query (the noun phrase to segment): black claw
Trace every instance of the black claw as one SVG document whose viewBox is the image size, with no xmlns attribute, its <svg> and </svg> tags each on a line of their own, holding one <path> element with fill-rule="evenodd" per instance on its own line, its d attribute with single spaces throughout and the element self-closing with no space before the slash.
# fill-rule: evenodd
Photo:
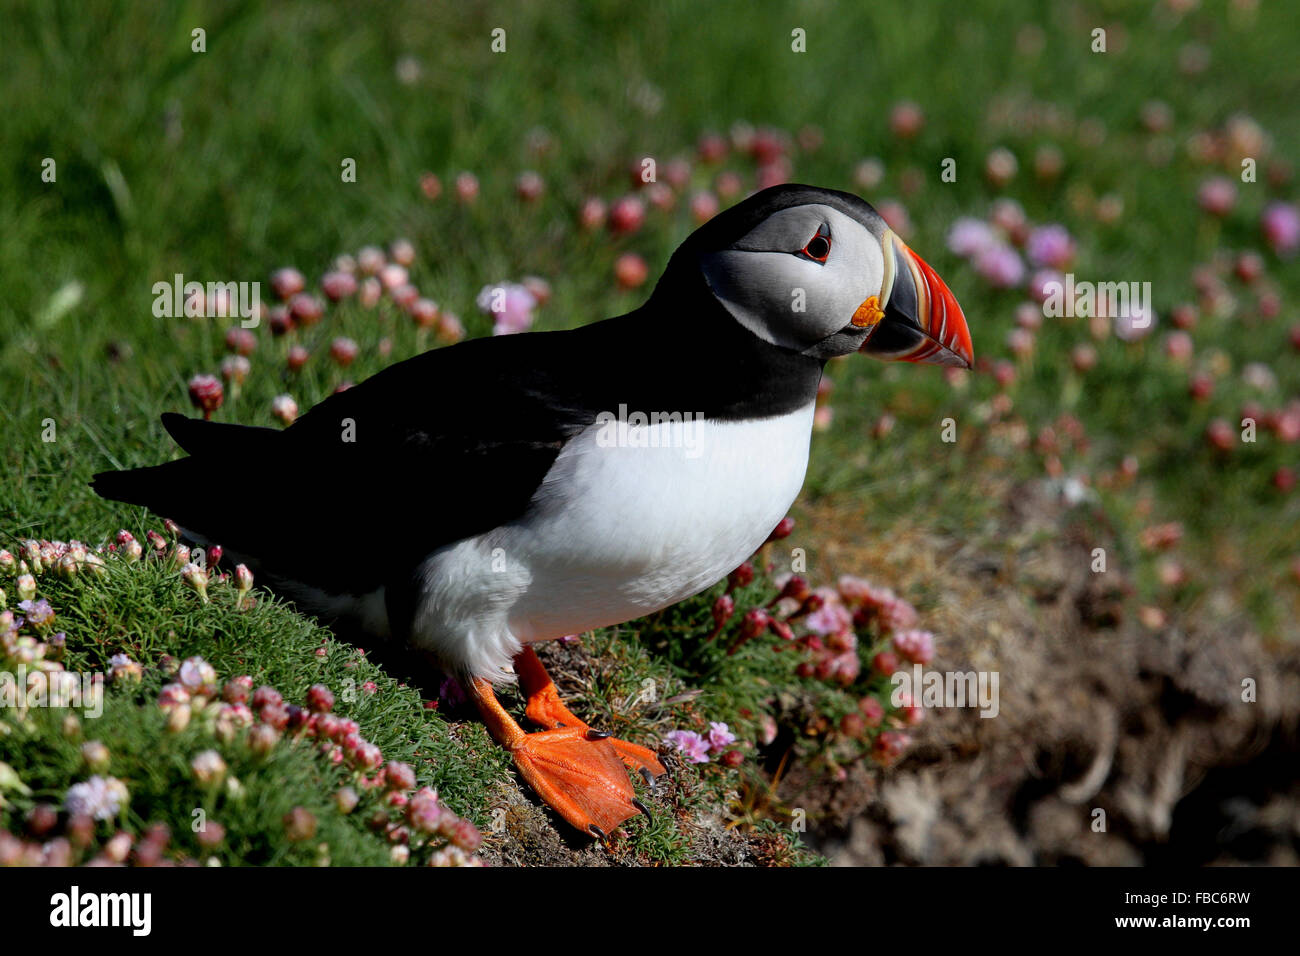
<svg viewBox="0 0 1300 956">
<path fill-rule="evenodd" d="M 586 736 L 588 740 L 602 740 L 610 737 L 611 735 L 607 733 L 593 729 L 588 729 Z"/>
<path fill-rule="evenodd" d="M 651 818 L 650 810 L 638 799 L 633 799 L 632 803 L 641 813 L 649 819 Z"/>
<path fill-rule="evenodd" d="M 598 827 L 594 824 L 590 824 L 588 828 L 592 835 L 596 837 L 599 840 L 603 841 L 607 839 L 607 835 Z"/>
<path fill-rule="evenodd" d="M 638 770 L 648 786 L 655 788 L 655 777 L 647 768 L 643 767 Z"/>
</svg>

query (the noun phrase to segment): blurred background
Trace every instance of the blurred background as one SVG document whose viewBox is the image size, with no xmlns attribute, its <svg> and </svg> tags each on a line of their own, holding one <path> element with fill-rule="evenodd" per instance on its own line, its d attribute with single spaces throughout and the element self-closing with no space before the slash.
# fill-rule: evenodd
<svg viewBox="0 0 1300 956">
<path fill-rule="evenodd" d="M 815 822 L 804 841 L 834 863 L 1295 863 L 1300 840 L 1297 731 L 1300 714 L 1300 336 L 1295 102 L 1300 25 L 1290 4 L 1244 1 L 841 4 L 48 3 L 5 3 L 0 96 L 0 527 L 7 538 L 107 539 L 123 524 L 123 508 L 94 498 L 85 482 L 95 470 L 152 463 L 167 445 L 157 414 L 192 407 L 196 374 L 224 383 L 219 419 L 269 425 L 291 418 L 282 396 L 301 409 L 405 356 L 467 336 L 584 325 L 641 303 L 676 245 L 700 222 L 761 186 L 794 180 L 863 195 L 948 282 L 968 317 L 978 362 L 971 374 L 847 361 L 829 367 L 807 485 L 793 516 L 812 579 L 861 574 L 907 598 L 936 637 L 935 667 L 1001 673 L 1000 716 L 937 710 L 911 729 L 900 760 L 835 757 L 842 714 L 797 732 L 828 743 L 787 762 L 768 758 L 740 789 L 744 815 L 804 808 Z M 179 274 L 205 282 L 259 282 L 268 310 L 255 333 L 229 332 L 230 322 L 156 316 L 154 284 Z M 1151 283 L 1143 315 L 1046 316 L 1042 298 L 1067 272 L 1080 281 Z M 480 307 L 482 288 L 519 282 L 508 317 Z M 376 275 L 376 305 L 364 279 L 370 246 L 406 272 Z M 47 418 L 63 437 L 41 440 Z"/>
</svg>

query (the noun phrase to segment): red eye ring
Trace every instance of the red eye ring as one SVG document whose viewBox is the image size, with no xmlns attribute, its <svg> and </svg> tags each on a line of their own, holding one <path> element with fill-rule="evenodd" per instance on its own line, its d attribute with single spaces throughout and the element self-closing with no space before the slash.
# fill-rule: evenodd
<svg viewBox="0 0 1300 956">
<path fill-rule="evenodd" d="M 831 250 L 831 237 L 820 229 L 817 234 L 811 238 L 801 251 L 802 255 L 816 262 L 825 263 Z"/>
</svg>

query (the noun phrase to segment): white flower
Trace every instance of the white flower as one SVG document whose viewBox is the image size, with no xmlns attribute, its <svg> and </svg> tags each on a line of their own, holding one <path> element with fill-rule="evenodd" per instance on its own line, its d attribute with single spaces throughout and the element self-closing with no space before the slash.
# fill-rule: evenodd
<svg viewBox="0 0 1300 956">
<path fill-rule="evenodd" d="M 214 668 L 201 657 L 195 656 L 187 659 L 182 663 L 179 673 L 180 682 L 186 689 L 196 693 L 207 693 L 215 688 L 217 678 Z"/>
<path fill-rule="evenodd" d="M 65 796 L 64 807 L 71 816 L 87 815 L 97 820 L 106 820 L 115 817 L 128 800 L 129 796 L 126 786 L 116 778 L 95 775 L 89 778 L 86 782 L 75 784 L 69 788 Z"/>
</svg>

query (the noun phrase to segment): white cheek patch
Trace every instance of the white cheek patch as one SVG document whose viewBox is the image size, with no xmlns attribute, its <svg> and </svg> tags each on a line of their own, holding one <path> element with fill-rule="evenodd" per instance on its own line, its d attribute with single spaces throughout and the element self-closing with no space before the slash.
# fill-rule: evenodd
<svg viewBox="0 0 1300 956">
<path fill-rule="evenodd" d="M 738 321 L 757 336 L 771 343 L 789 347 L 802 347 L 804 337 L 797 332 L 809 310 L 809 288 L 818 277 L 813 271 L 823 268 L 816 264 L 785 253 L 726 250 L 704 257 L 703 268 L 706 278 L 715 295 Z"/>
<path fill-rule="evenodd" d="M 700 265 L 712 290 L 736 320 L 765 341 L 801 350 L 849 326 L 859 305 L 871 295 L 880 295 L 885 263 L 878 241 L 864 225 L 828 206 L 814 205 L 780 212 L 762 224 L 737 244 L 749 248 L 724 250 L 704 256 Z M 830 224 L 832 245 L 827 261 L 821 264 L 795 254 L 824 222 Z M 760 243 L 784 242 L 792 251 L 763 251 Z"/>
</svg>

